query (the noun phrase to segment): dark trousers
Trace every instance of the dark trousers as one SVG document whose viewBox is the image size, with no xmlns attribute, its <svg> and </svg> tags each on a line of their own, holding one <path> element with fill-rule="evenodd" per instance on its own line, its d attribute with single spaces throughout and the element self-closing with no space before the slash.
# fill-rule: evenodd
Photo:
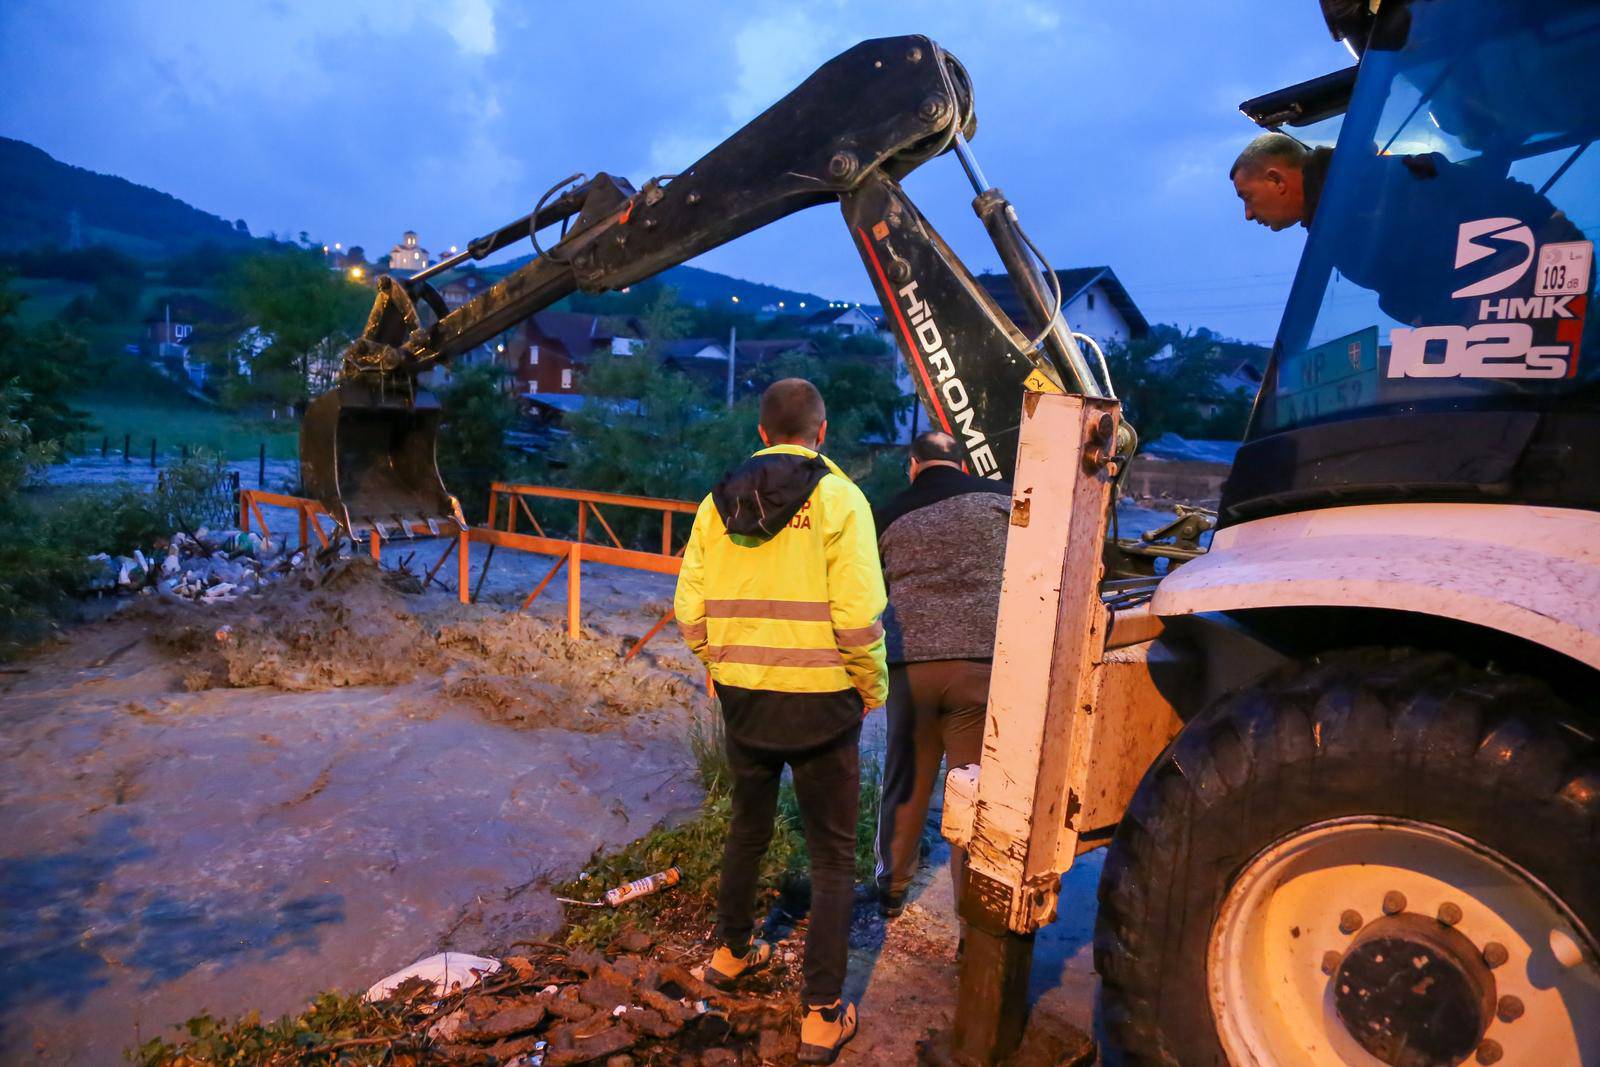
<svg viewBox="0 0 1600 1067">
<path fill-rule="evenodd" d="M 809 929 L 806 933 L 803 994 L 807 1004 L 825 1005 L 840 997 L 846 972 L 853 897 L 855 837 L 859 791 L 859 746 L 860 722 L 835 740 L 802 752 L 778 752 L 741 745 L 731 734 L 726 738 L 726 749 L 733 777 L 732 820 L 725 845 L 718 903 L 718 936 L 735 952 L 744 951 L 752 933 L 760 864 L 772 837 L 783 767 L 790 766 L 810 860 L 812 891 Z"/>
<path fill-rule="evenodd" d="M 905 893 L 915 875 L 923 833 L 942 758 L 952 768 L 980 762 L 992 663 L 973 660 L 942 660 L 912 663 L 891 668 L 887 720 L 888 734 L 877 836 L 877 881 L 880 892 L 890 896 Z M 966 857 L 964 849 L 951 847 L 950 870 L 958 903 L 964 888 Z"/>
</svg>

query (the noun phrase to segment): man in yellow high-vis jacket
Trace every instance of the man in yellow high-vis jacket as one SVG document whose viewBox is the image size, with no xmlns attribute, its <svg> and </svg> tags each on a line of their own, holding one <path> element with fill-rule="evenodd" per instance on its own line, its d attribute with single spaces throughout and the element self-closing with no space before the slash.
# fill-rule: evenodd
<svg viewBox="0 0 1600 1067">
<path fill-rule="evenodd" d="M 759 864 L 771 839 L 783 767 L 791 767 L 811 863 L 812 907 L 806 943 L 800 1061 L 829 1064 L 856 1031 L 856 1008 L 842 1001 L 853 894 L 861 719 L 887 699 L 887 666 L 881 619 L 886 599 L 870 506 L 859 489 L 819 451 L 826 436 L 825 408 L 816 387 L 802 379 L 785 379 L 770 386 L 762 396 L 758 431 L 766 447 L 726 474 L 699 507 L 683 560 L 675 600 L 676 621 L 688 646 L 708 665 L 722 707 L 728 759 L 733 773 L 732 820 L 725 848 L 718 907 L 719 946 L 706 970 L 707 981 L 724 984 L 768 962 L 771 946 L 751 938 Z"/>
</svg>

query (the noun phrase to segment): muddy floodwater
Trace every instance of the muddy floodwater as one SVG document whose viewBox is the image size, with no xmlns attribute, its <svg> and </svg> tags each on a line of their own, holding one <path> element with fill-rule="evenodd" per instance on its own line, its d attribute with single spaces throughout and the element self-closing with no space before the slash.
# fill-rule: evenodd
<svg viewBox="0 0 1600 1067">
<path fill-rule="evenodd" d="M 311 586 L 290 582 L 228 605 L 160 604 L 141 597 L 100 622 L 74 627 L 0 677 L 0 1063 L 113 1064 L 139 1038 L 165 1034 L 194 1014 L 280 1016 L 324 989 L 358 990 L 411 961 L 444 949 L 500 955 L 517 939 L 547 936 L 562 920 L 548 885 L 575 875 L 596 848 L 618 846 L 698 809 L 701 798 L 688 741 L 693 721 L 711 713 L 701 670 L 669 627 L 628 664 L 621 654 L 670 609 L 673 578 L 592 565 L 582 567 L 584 640 L 565 638 L 564 573 L 524 613 L 516 610 L 550 566 L 549 558 L 503 552 L 480 579 L 487 553 L 474 545 L 471 572 L 479 603 L 461 606 L 452 587 L 410 593 L 363 562 Z M 847 994 L 861 1000 L 863 1029 L 840 1063 L 912 1063 L 917 1039 L 954 1016 L 958 923 L 938 844 L 902 918 L 886 929 L 870 904 L 859 907 Z M 1063 878 L 1058 921 L 1037 936 L 1029 1002 L 1089 1030 L 1097 987 L 1089 944 L 1099 857 L 1089 855 Z M 439 544 L 398 545 L 385 563 L 415 551 L 414 572 L 432 566 Z M 1163 512 L 1124 508 L 1124 528 L 1159 525 Z M 882 754 L 882 716 L 863 735 L 869 758 Z"/>
<path fill-rule="evenodd" d="M 264 599 L 214 607 L 135 604 L 23 660 L 0 681 L 0 1063 L 114 1064 L 138 1035 L 157 1035 L 196 1013 L 291 1012 L 322 988 L 358 989 L 417 958 L 448 947 L 480 952 L 553 931 L 561 917 L 546 883 L 574 875 L 597 846 L 617 846 L 697 808 L 700 796 L 687 744 L 688 722 L 707 707 L 694 663 L 670 632 L 627 666 L 619 654 L 670 606 L 671 578 L 585 567 L 586 641 L 568 643 L 557 620 L 560 592 L 522 617 L 507 611 L 531 583 L 515 572 L 493 574 L 481 605 L 462 607 L 443 591 L 407 596 L 360 568 L 319 589 L 275 589 Z"/>
</svg>

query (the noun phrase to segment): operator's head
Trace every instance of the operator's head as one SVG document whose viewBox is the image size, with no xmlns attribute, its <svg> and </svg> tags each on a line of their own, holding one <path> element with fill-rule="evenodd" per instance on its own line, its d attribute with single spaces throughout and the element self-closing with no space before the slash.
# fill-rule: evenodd
<svg viewBox="0 0 1600 1067">
<path fill-rule="evenodd" d="M 1306 220 L 1303 170 L 1310 153 L 1300 142 L 1284 134 L 1269 131 L 1253 139 L 1238 156 L 1229 173 L 1237 194 L 1243 203 L 1246 218 L 1278 232 Z"/>
<path fill-rule="evenodd" d="M 963 458 L 959 444 L 953 436 L 941 431 L 927 431 L 916 436 L 911 443 L 909 475 L 913 482 L 922 471 L 934 467 L 950 467 L 959 469 Z"/>
<path fill-rule="evenodd" d="M 775 382 L 766 389 L 761 397 L 758 432 L 765 445 L 793 444 L 819 450 L 825 438 L 827 425 L 825 407 L 821 394 L 810 381 L 800 378 L 787 378 Z"/>
</svg>

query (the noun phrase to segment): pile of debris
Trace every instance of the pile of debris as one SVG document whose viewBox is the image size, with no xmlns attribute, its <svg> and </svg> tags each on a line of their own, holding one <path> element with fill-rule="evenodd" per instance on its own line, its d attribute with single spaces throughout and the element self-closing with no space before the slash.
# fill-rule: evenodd
<svg viewBox="0 0 1600 1067">
<path fill-rule="evenodd" d="M 590 1063 L 621 1067 L 639 1062 L 668 1062 L 698 1067 L 720 1067 L 792 1061 L 797 1049 L 797 1002 L 793 995 L 743 995 L 723 991 L 702 981 L 682 963 L 655 957 L 650 936 L 632 929 L 619 937 L 608 953 L 529 942 L 530 955 L 506 958 L 492 974 L 477 975 L 439 1000 L 439 983 L 418 976 L 404 980 L 387 992 L 385 1005 L 404 1011 L 412 1024 L 407 1034 L 396 1038 L 391 1048 L 422 1053 L 422 1062 L 550 1067 Z"/>
<path fill-rule="evenodd" d="M 304 550 L 285 555 L 281 543 L 256 533 L 231 529 L 214 531 L 202 527 L 192 535 L 180 531 L 167 540 L 158 542 L 151 557 L 136 549 L 132 556 L 112 556 L 103 552 L 87 558 L 97 566 L 88 583 L 91 591 L 161 596 L 208 604 L 229 602 L 248 595 L 306 565 L 309 554 Z"/>
</svg>

